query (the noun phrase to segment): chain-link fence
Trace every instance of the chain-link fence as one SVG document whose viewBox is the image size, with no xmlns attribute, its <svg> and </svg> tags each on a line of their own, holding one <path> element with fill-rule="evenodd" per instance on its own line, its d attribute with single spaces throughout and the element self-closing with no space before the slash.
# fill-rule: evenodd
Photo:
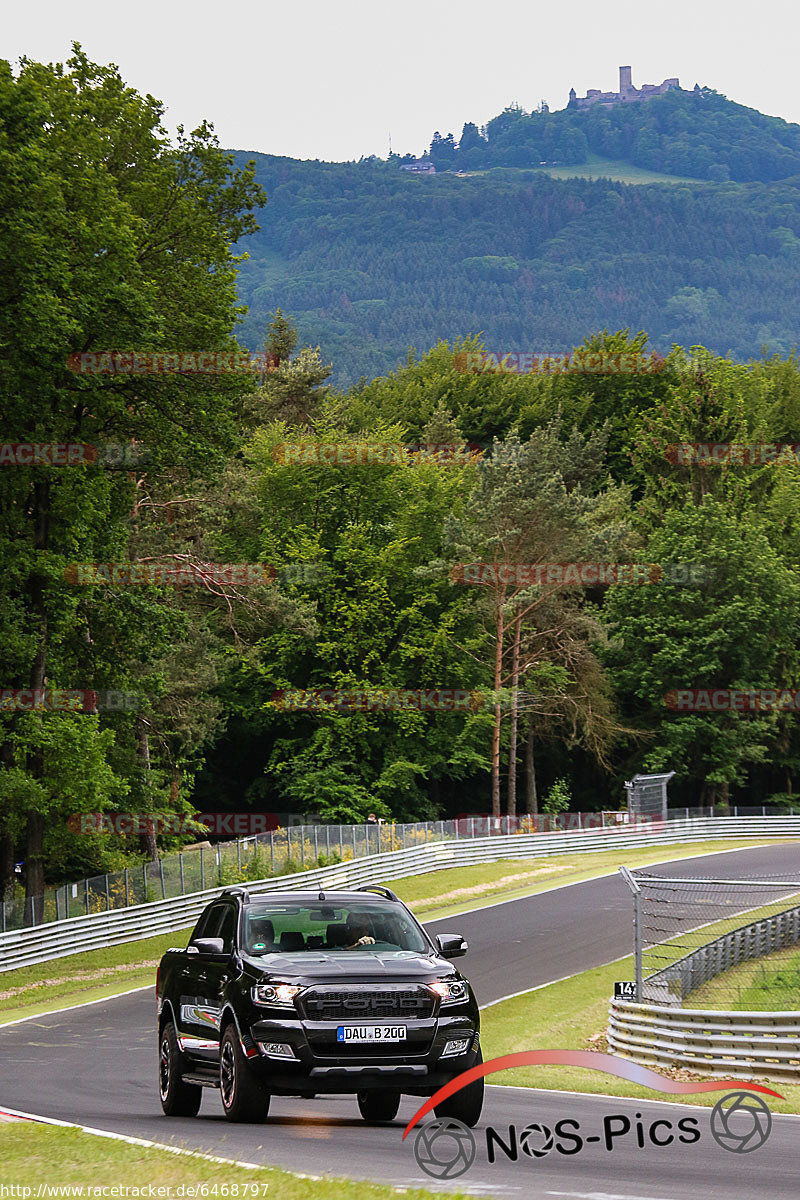
<svg viewBox="0 0 800 1200">
<path fill-rule="evenodd" d="M 750 879 L 669 877 L 641 870 L 633 872 L 620 868 L 633 893 L 637 997 L 643 1002 L 700 1009 L 749 1010 L 800 1009 L 800 873 L 762 876 Z M 795 983 L 788 981 L 794 971 Z"/>
<path fill-rule="evenodd" d="M 289 826 L 269 833 L 165 855 L 157 862 L 140 863 L 117 872 L 100 875 L 48 889 L 43 896 L 25 897 L 23 888 L 17 885 L 14 896 L 0 903 L 0 933 L 75 916 L 115 909 L 148 901 L 171 898 L 210 887 L 259 879 L 419 845 L 427 842 L 498 835 L 585 831 L 625 826 L 633 829 L 660 819 L 652 815 L 610 811 L 492 817 L 484 814 L 466 815 L 447 821 L 407 823 L 368 823 L 357 825 L 310 824 Z M 670 821 L 714 816 L 713 808 L 673 808 L 667 813 Z M 777 810 L 761 806 L 732 811 L 730 816 L 766 815 Z"/>
</svg>

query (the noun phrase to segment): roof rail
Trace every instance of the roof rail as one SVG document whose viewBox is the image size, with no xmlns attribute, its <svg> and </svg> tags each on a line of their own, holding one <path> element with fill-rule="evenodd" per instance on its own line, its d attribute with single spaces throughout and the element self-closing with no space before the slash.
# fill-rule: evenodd
<svg viewBox="0 0 800 1200">
<path fill-rule="evenodd" d="M 248 889 L 238 886 L 234 886 L 223 889 L 222 896 L 241 897 L 242 901 L 245 905 L 250 903 L 250 895 Z"/>
<path fill-rule="evenodd" d="M 398 896 L 389 889 L 381 885 L 374 884 L 360 885 L 356 890 L 365 892 L 372 891 L 381 895 L 386 899 L 392 901 L 399 901 Z"/>
</svg>

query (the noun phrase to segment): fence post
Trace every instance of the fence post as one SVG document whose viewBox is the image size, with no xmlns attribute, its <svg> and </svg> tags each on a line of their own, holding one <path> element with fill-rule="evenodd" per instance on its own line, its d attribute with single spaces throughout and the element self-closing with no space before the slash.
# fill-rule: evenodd
<svg viewBox="0 0 800 1200">
<path fill-rule="evenodd" d="M 328 860 L 330 860 L 331 853 L 330 842 L 330 825 L 326 823 L 326 855 Z"/>
<path fill-rule="evenodd" d="M 275 873 L 274 841 L 274 832 L 270 830 L 270 841 L 271 863 L 271 875 Z"/>
<path fill-rule="evenodd" d="M 183 853 L 180 851 L 179 856 L 180 882 L 181 886 L 181 896 L 185 895 L 185 885 L 184 868 Z"/>
<path fill-rule="evenodd" d="M 237 868 L 240 875 L 241 873 L 241 839 L 237 839 Z"/>
<path fill-rule="evenodd" d="M 216 857 L 217 879 L 217 886 L 221 885 L 221 856 L 220 845 L 218 842 L 215 849 Z"/>
<path fill-rule="evenodd" d="M 394 852 L 394 821 L 392 821 L 391 828 L 391 852 Z"/>
<path fill-rule="evenodd" d="M 204 849 L 201 845 L 200 850 L 200 857 L 201 879 L 201 890 L 205 890 L 204 865 Z"/>
<path fill-rule="evenodd" d="M 129 872 L 128 867 L 124 867 L 125 891 L 125 907 L 130 907 L 129 888 Z M 65 894 L 65 900 L 66 898 L 66 892 Z"/>
<path fill-rule="evenodd" d="M 636 999 L 638 1003 L 643 1003 L 642 988 L 642 934 L 640 904 L 641 890 L 640 886 L 627 867 L 621 866 L 619 871 L 629 887 L 633 895 L 634 954 L 635 966 Z"/>
<path fill-rule="evenodd" d="M 107 911 L 110 911 L 110 892 L 109 887 L 108 874 L 106 873 L 104 877 L 105 881 L 105 890 L 107 905 Z"/>
<path fill-rule="evenodd" d="M 162 899 L 166 899 L 166 894 L 164 874 L 163 865 L 163 859 L 159 857 L 159 869 L 160 879 L 162 890 Z"/>
<path fill-rule="evenodd" d="M 6 903 L 4 899 L 0 904 L 2 908 L 2 931 L 4 935 L 6 932 Z"/>
<path fill-rule="evenodd" d="M 305 849 L 305 839 L 306 841 L 305 832 L 305 824 L 301 828 L 300 839 L 301 837 L 301 864 L 304 868 L 306 864 Z"/>
<path fill-rule="evenodd" d="M 89 891 L 88 878 L 85 878 L 84 882 L 85 886 L 85 903 L 86 915 L 89 915 Z"/>
<path fill-rule="evenodd" d="M 314 844 L 315 860 L 318 860 L 319 856 L 318 837 L 318 827 L 316 824 L 313 826 L 314 834 Z"/>
<path fill-rule="evenodd" d="M 353 853 L 353 859 L 355 862 L 357 852 L 356 837 L 356 828 L 354 824 L 352 827 Z"/>
<path fill-rule="evenodd" d="M 341 824 L 339 826 L 340 856 L 340 861 L 344 861 L 343 840 L 343 828 Z"/>
</svg>

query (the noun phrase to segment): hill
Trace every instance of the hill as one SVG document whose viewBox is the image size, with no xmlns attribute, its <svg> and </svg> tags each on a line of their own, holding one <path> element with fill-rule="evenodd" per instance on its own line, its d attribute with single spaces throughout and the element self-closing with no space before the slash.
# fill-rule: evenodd
<svg viewBox="0 0 800 1200">
<path fill-rule="evenodd" d="M 666 352 L 672 343 L 697 344 L 746 360 L 759 357 L 763 346 L 787 354 L 797 342 L 800 325 L 800 178 L 774 183 L 623 184 L 602 179 L 555 179 L 538 171 L 495 169 L 483 175 L 459 177 L 449 173 L 418 177 L 380 161 L 344 164 L 310 162 L 241 153 L 240 162 L 252 157 L 269 198 L 258 233 L 239 244 L 251 256 L 241 267 L 240 296 L 251 307 L 240 335 L 253 348 L 261 343 L 270 312 L 279 306 L 296 319 L 302 341 L 321 346 L 341 385 L 383 373 L 406 361 L 409 346 L 423 351 L 441 340 L 483 332 L 487 345 L 510 349 L 571 347 L 593 329 L 647 328 L 655 348 Z"/>
<path fill-rule="evenodd" d="M 593 154 L 659 173 L 716 181 L 771 182 L 800 173 L 800 126 L 737 104 L 709 88 L 692 91 L 677 89 L 636 104 L 596 104 L 584 109 L 569 107 L 552 113 L 546 110 L 528 113 L 515 104 L 488 122 L 480 132 L 474 124 L 466 123 L 459 141 L 435 133 L 428 155 L 438 171 L 483 169 L 492 166 L 537 167 L 545 163 L 565 166 L 587 163 Z"/>
</svg>

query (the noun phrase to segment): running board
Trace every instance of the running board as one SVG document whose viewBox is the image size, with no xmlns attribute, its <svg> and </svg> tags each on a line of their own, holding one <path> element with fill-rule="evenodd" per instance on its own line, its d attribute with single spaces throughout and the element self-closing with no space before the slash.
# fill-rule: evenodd
<svg viewBox="0 0 800 1200">
<path fill-rule="evenodd" d="M 219 1088 L 220 1085 L 218 1076 L 199 1073 L 187 1073 L 182 1075 L 182 1082 L 194 1085 L 198 1085 L 204 1087 Z"/>
</svg>

